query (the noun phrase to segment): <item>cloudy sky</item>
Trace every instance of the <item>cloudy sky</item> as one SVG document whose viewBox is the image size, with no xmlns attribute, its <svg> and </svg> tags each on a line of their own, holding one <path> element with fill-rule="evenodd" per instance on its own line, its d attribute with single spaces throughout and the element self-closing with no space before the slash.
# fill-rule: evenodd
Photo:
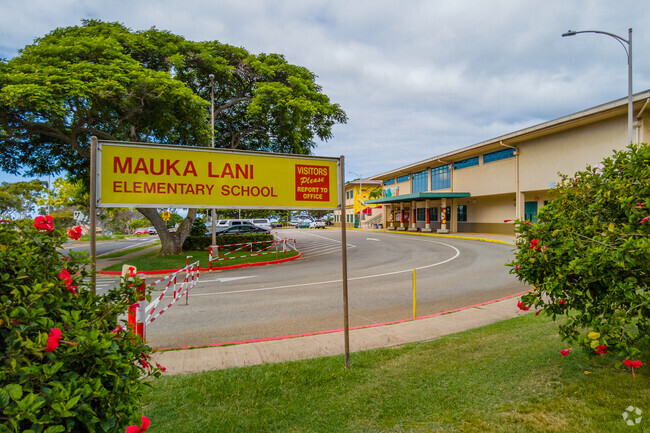
<svg viewBox="0 0 650 433">
<path fill-rule="evenodd" d="M 0 7 L 0 57 L 10 58 L 18 54 L 18 50 L 56 27 L 78 25 L 83 18 L 120 22 L 136 31 L 156 26 L 193 40 L 217 40 L 255 52 L 281 53 L 292 63 L 307 67 L 319 76 L 318 81 L 332 101 L 340 104 L 349 116 L 348 124 L 335 126 L 333 139 L 319 144 L 314 154 L 326 156 L 345 155 L 348 181 L 358 174 L 366 177 L 627 96 L 627 56 L 617 40 L 603 35 L 585 34 L 564 39 L 560 36 L 568 30 L 602 30 L 627 38 L 628 28 L 633 27 L 634 93 L 650 89 L 650 2 L 626 0 L 469 1 L 411 0 L 229 0 L 95 0 L 2 0 Z"/>
</svg>

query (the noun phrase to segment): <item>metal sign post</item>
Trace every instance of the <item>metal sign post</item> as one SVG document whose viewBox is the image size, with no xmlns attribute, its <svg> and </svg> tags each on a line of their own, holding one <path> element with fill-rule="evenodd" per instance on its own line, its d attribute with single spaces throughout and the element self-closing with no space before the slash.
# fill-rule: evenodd
<svg viewBox="0 0 650 433">
<path fill-rule="evenodd" d="M 339 189 L 340 199 L 341 221 L 342 262 L 342 283 L 343 293 L 344 323 L 345 364 L 347 369 L 350 369 L 350 353 L 349 336 L 348 291 L 347 258 L 346 220 L 345 186 L 344 156 L 340 155 L 339 171 Z"/>
<path fill-rule="evenodd" d="M 96 157 L 98 142 L 97 136 L 91 137 L 90 162 L 90 197 L 89 210 L 90 228 L 89 232 L 90 240 L 90 252 L 91 268 L 90 283 L 93 291 L 96 295 L 96 203 L 97 205 L 96 196 L 97 162 Z"/>
</svg>

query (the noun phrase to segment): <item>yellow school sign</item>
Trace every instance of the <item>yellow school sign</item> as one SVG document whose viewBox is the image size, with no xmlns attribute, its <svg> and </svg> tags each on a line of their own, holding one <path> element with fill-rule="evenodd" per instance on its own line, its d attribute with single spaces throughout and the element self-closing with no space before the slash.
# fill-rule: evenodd
<svg viewBox="0 0 650 433">
<path fill-rule="evenodd" d="M 306 209 L 333 209 L 339 206 L 338 187 L 339 158 L 314 157 L 179 146 L 171 146 L 99 141 L 97 147 L 97 204 L 102 207 L 139 207 L 162 208 L 166 207 L 197 208 Z"/>
</svg>

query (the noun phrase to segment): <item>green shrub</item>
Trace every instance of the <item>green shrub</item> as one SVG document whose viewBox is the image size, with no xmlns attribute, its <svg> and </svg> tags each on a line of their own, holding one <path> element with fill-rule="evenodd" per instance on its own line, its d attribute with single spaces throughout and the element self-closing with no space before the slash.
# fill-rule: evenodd
<svg viewBox="0 0 650 433">
<path fill-rule="evenodd" d="M 128 424 L 140 423 L 141 400 L 147 377 L 160 375 L 160 368 L 150 366 L 147 360 L 151 349 L 134 334 L 120 326 L 119 318 L 136 299 L 135 288 L 140 281 L 126 282 L 102 296 L 95 295 L 88 286 L 87 261 L 82 253 L 73 253 L 64 258 L 57 250 L 65 239 L 64 233 L 43 222 L 38 229 L 33 221 L 16 223 L 2 219 L 0 223 L 0 341 L 0 432 L 123 432 Z"/>
<path fill-rule="evenodd" d="M 275 238 L 272 234 L 262 233 L 252 233 L 250 234 L 239 234 L 219 236 L 216 239 L 218 245 L 226 245 L 253 242 L 271 241 Z M 211 245 L 212 241 L 211 236 L 188 236 L 183 245 L 183 250 L 188 250 L 199 251 L 203 250 L 207 251 Z M 253 251 L 258 251 L 269 246 L 269 243 L 257 244 L 253 245 Z M 223 250 L 232 250 L 238 247 L 224 247 Z M 218 248 L 222 251 L 222 246 Z"/>
<path fill-rule="evenodd" d="M 511 272 L 535 287 L 532 292 L 522 297 L 523 304 L 540 308 L 543 312 L 553 317 L 566 316 L 566 324 L 560 326 L 560 334 L 564 339 L 576 342 L 597 353 L 616 351 L 620 356 L 633 356 L 639 352 L 638 348 L 650 339 L 650 146 L 644 144 L 629 146 L 628 151 L 618 152 L 598 165 L 576 173 L 574 177 L 562 176 L 562 181 L 552 192 L 555 196 L 540 210 L 537 223 L 517 222 L 518 249 Z"/>
</svg>

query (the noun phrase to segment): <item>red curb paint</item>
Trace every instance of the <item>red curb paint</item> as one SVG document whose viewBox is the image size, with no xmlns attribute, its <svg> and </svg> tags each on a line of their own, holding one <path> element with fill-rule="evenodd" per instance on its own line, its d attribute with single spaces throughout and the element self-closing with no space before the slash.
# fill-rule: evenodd
<svg viewBox="0 0 650 433">
<path fill-rule="evenodd" d="M 282 263 L 297 259 L 301 257 L 303 253 L 299 253 L 299 254 L 293 257 L 263 262 L 247 263 L 236 265 L 232 265 L 220 267 L 206 268 L 199 268 L 198 270 L 201 272 L 205 272 L 240 268 L 254 266 L 258 266 L 265 265 Z M 138 274 L 152 275 L 157 274 L 162 274 L 173 273 L 178 271 L 181 269 L 172 269 L 168 270 L 144 271 L 139 271 Z M 109 275 L 121 275 L 121 271 L 99 271 L 98 274 Z"/>
<path fill-rule="evenodd" d="M 204 345 L 186 346 L 162 348 L 155 348 L 154 351 L 162 351 L 179 350 L 204 348 L 251 343 L 282 340 L 301 337 L 327 334 L 341 332 L 345 329 L 342 328 L 337 329 L 290 335 L 238 341 L 231 342 L 215 343 Z M 425 319 L 465 310 L 505 300 L 525 294 L 533 290 L 531 289 L 519 293 L 468 306 L 463 307 L 414 318 L 376 324 L 365 325 L 348 328 L 351 330 L 363 329 L 409 322 Z"/>
</svg>

